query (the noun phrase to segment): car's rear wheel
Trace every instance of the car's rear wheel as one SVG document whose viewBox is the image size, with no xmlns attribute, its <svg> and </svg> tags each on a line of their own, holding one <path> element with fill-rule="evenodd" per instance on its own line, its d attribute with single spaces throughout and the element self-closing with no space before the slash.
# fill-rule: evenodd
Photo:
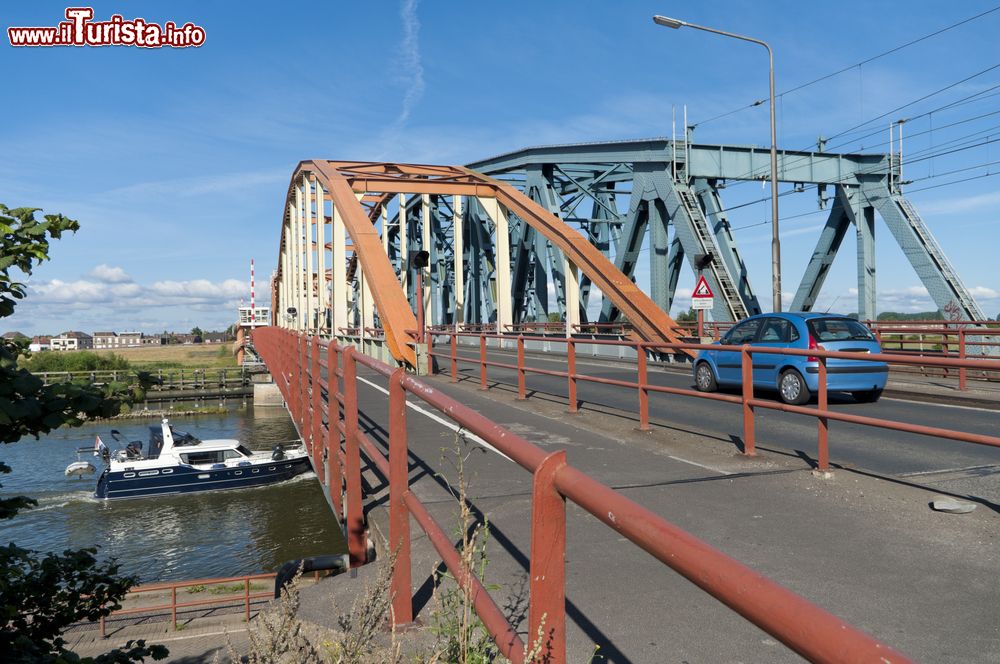
<svg viewBox="0 0 1000 664">
<path fill-rule="evenodd" d="M 707 362 L 702 362 L 697 365 L 695 372 L 696 388 L 702 392 L 715 392 L 719 388 L 713 371 Z"/>
<path fill-rule="evenodd" d="M 882 389 L 872 389 L 874 390 L 856 391 L 852 392 L 852 396 L 860 403 L 874 403 L 878 401 L 882 394 Z"/>
<path fill-rule="evenodd" d="M 793 369 L 788 369 L 781 374 L 778 385 L 780 397 L 783 402 L 793 405 L 802 405 L 808 402 L 811 396 L 803 378 L 798 372 Z"/>
</svg>

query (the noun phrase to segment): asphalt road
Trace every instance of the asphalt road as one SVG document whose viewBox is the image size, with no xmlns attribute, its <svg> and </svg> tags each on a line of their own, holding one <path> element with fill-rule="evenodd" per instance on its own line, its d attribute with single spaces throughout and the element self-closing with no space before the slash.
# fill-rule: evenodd
<svg viewBox="0 0 1000 664">
<path fill-rule="evenodd" d="M 893 476 L 916 477 L 932 482 L 938 473 L 950 481 L 970 480 L 963 485 L 980 487 L 973 494 L 996 501 L 1000 494 L 1000 448 L 841 422 L 830 422 L 829 445 L 831 462 Z M 889 420 L 991 435 L 1000 434 L 1000 412 L 960 406 L 884 398 L 875 404 L 859 404 L 848 395 L 830 394 L 831 410 Z M 650 392 L 650 417 L 655 423 L 741 445 L 742 415 L 739 406 L 700 398 Z M 815 459 L 817 442 L 817 420 L 811 417 L 759 408 L 755 411 L 757 447 L 780 450 Z M 638 413 L 638 401 L 635 389 L 578 381 L 578 397 L 582 407 L 606 407 Z M 620 368 L 606 362 L 577 361 L 578 372 L 597 377 L 635 381 L 635 366 L 625 365 Z M 533 392 L 565 398 L 568 390 L 565 378 L 528 373 L 526 380 L 529 398 Z M 648 375 L 651 384 L 694 389 L 691 375 L 651 368 Z M 489 366 L 488 377 L 491 385 L 517 386 L 516 371 Z M 550 370 L 566 370 L 565 358 L 550 358 L 529 355 L 526 366 Z M 478 366 L 460 362 L 460 371 L 471 380 L 478 381 Z M 490 360 L 513 364 L 514 354 L 490 350 Z M 777 395 L 760 390 L 760 398 L 777 400 Z M 738 391 L 723 392 L 738 395 Z"/>
<path fill-rule="evenodd" d="M 693 461 L 707 461 L 689 448 L 666 449 L 637 433 L 619 411 L 608 415 L 608 427 L 596 423 L 609 408 L 593 404 L 601 394 L 631 407 L 629 391 L 587 385 L 580 394 L 595 409 L 580 416 L 564 416 L 556 398 L 539 394 L 523 405 L 513 401 L 513 371 L 506 380 L 498 368 L 492 374 L 505 382 L 487 393 L 475 390 L 475 382 L 452 387 L 443 376 L 427 382 L 547 451 L 566 450 L 572 465 L 703 540 L 920 661 L 995 661 L 1000 635 L 996 630 L 994 512 L 986 508 L 958 517 L 928 510 L 929 491 L 856 473 L 838 472 L 833 480 L 817 479 L 805 471 L 794 453 L 746 464 L 744 471 L 732 473 Z M 799 658 L 574 504 L 567 504 L 566 550 L 568 661 L 589 661 L 596 643 L 607 662 L 794 662 Z M 406 401 L 410 488 L 447 533 L 460 532 L 455 501 L 457 461 L 461 456 L 475 518 L 489 517 L 488 582 L 500 584 L 491 594 L 514 623 L 525 629 L 524 592 L 530 557 L 531 475 L 498 454 L 475 452 L 476 444 L 454 450 L 457 427 L 413 396 Z M 411 523 L 413 591 L 418 618 L 431 625 L 435 603 L 431 573 L 440 559 L 415 523 Z M 361 429 L 380 449 L 387 447 L 385 379 L 362 369 L 358 391 Z M 369 527 L 387 534 L 386 479 L 368 469 L 364 471 Z M 667 396 L 654 398 L 655 415 L 662 421 L 683 416 L 696 423 L 701 400 Z M 737 426 L 736 406 L 705 403 L 717 431 L 727 431 L 722 412 Z M 312 620 L 333 620 L 329 599 L 318 598 Z M 536 377 L 528 384 L 539 390 L 547 380 L 555 393 L 562 380 Z M 609 377 L 621 377 L 624 368 L 586 366 Z M 732 446 L 727 433 L 716 433 L 706 443 Z M 683 384 L 683 376 L 658 372 L 655 379 Z M 814 441 L 815 431 L 805 419 L 802 441 Z M 675 437 L 697 446 L 706 435 Z M 711 452 L 704 457 L 734 461 L 730 455 Z"/>
</svg>

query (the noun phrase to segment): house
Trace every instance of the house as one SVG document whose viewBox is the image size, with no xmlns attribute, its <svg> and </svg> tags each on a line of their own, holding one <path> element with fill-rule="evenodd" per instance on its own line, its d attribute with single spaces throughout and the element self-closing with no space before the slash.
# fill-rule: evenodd
<svg viewBox="0 0 1000 664">
<path fill-rule="evenodd" d="M 18 331 L 11 331 L 1 334 L 2 338 L 6 340 L 15 341 L 27 340 L 29 338 Z"/>
<path fill-rule="evenodd" d="M 231 340 L 226 332 L 207 332 L 202 335 L 202 343 L 211 344 L 218 344 L 225 343 Z"/>
<path fill-rule="evenodd" d="M 193 334 L 172 334 L 172 339 L 173 343 L 186 345 L 197 344 L 202 342 L 201 336 Z"/>
<path fill-rule="evenodd" d="M 142 346 L 159 345 L 167 345 L 167 337 L 164 335 L 141 335 L 140 339 L 140 343 Z"/>
<path fill-rule="evenodd" d="M 133 347 L 137 347 L 142 345 L 142 337 L 141 333 L 135 332 L 125 332 L 120 334 L 113 332 L 96 332 L 93 334 L 94 348 L 97 350 L 110 350 Z"/>
<path fill-rule="evenodd" d="M 82 332 L 76 331 L 69 331 L 52 338 L 50 342 L 50 349 L 56 351 L 71 351 L 87 349 L 92 349 L 94 346 L 92 336 Z"/>
<path fill-rule="evenodd" d="M 29 345 L 29 351 L 32 352 L 50 351 L 51 337 L 49 336 L 34 336 Z"/>
</svg>

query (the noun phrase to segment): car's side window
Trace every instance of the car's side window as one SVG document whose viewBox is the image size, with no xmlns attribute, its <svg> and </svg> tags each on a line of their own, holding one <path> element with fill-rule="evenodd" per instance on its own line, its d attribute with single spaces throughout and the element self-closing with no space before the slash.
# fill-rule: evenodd
<svg viewBox="0 0 1000 664">
<path fill-rule="evenodd" d="M 797 330 L 793 324 L 789 320 L 781 318 L 768 318 L 759 340 L 760 342 L 781 343 L 789 343 L 799 339 L 799 335 Z"/>
<path fill-rule="evenodd" d="M 734 327 L 728 334 L 724 343 L 734 345 L 749 344 L 753 342 L 761 322 L 760 318 L 759 319 L 748 320 Z"/>
</svg>

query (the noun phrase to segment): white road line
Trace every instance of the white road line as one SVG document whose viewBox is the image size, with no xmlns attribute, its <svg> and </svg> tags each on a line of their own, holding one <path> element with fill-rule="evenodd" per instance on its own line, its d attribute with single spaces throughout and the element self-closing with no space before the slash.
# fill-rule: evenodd
<svg viewBox="0 0 1000 664">
<path fill-rule="evenodd" d="M 938 403 L 931 401 L 911 399 L 907 399 L 892 397 L 882 397 L 882 400 L 895 401 L 912 404 L 917 404 L 928 405 L 936 407 L 958 409 L 994 413 L 999 411 L 996 409 L 954 404 Z"/>
<path fill-rule="evenodd" d="M 204 633 L 197 633 L 185 636 L 181 636 L 169 638 L 155 638 L 156 643 L 165 642 L 170 642 L 195 639 L 200 638 L 240 633 L 250 631 L 245 627 L 229 630 Z"/>
<path fill-rule="evenodd" d="M 913 477 L 933 475 L 984 469 L 993 468 L 997 467 L 997 464 L 988 464 L 984 465 L 980 465 L 937 470 L 921 471 L 899 474 L 898 477 Z"/>
<path fill-rule="evenodd" d="M 698 467 L 727 476 L 734 474 L 732 473 L 705 465 L 692 461 L 671 455 L 666 455 L 671 459 L 684 463 Z"/>
<path fill-rule="evenodd" d="M 406 404 L 408 407 L 420 413 L 468 439 L 473 441 L 503 457 L 509 461 L 513 462 L 509 457 L 477 435 L 415 404 L 408 400 Z M 387 395 L 389 394 L 388 390 L 359 376 L 358 375 L 357 379 Z"/>
</svg>

